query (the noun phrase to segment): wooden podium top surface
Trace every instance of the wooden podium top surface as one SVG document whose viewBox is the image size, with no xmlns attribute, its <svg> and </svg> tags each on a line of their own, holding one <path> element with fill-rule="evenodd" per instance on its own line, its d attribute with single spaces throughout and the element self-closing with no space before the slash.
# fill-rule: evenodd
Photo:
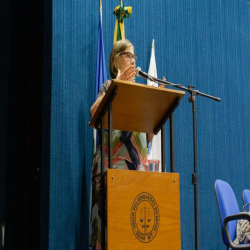
<svg viewBox="0 0 250 250">
<path fill-rule="evenodd" d="M 181 100 L 185 93 L 186 92 L 171 89 L 154 87 L 142 84 L 134 83 L 118 80 L 113 80 L 107 92 L 99 106 L 94 116 L 91 120 L 89 124 L 90 127 L 94 127 L 106 104 L 115 86 L 118 86 L 117 94 L 113 101 L 112 105 L 113 129 L 120 130 L 138 132 L 152 133 L 161 120 L 179 96 Z M 108 128 L 108 112 L 105 113 L 105 128 Z"/>
</svg>

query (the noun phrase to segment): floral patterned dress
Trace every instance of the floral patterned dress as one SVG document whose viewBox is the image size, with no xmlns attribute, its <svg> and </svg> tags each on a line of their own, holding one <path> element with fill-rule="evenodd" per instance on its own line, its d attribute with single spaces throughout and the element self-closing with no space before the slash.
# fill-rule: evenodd
<svg viewBox="0 0 250 250">
<path fill-rule="evenodd" d="M 138 166 L 147 164 L 147 142 L 145 133 L 123 131 L 117 130 L 112 130 L 113 138 L 113 169 L 136 170 L 140 167 Z M 92 198 L 90 210 L 91 210 L 90 237 L 90 249 L 96 249 L 101 250 L 101 183 L 101 146 L 99 142 L 93 161 L 92 166 L 92 191 Z M 105 129 L 105 165 L 108 169 L 108 133 Z M 112 81 L 108 80 L 103 85 L 98 95 L 98 98 L 104 94 L 102 93 L 106 93 Z M 98 133 L 99 137 L 100 139 L 100 133 Z"/>
</svg>

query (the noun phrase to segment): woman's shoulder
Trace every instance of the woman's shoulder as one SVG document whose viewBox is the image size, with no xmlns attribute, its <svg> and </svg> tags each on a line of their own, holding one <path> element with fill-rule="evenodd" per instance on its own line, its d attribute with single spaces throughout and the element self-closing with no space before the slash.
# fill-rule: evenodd
<svg viewBox="0 0 250 250">
<path fill-rule="evenodd" d="M 105 92 L 105 95 L 108 89 L 111 84 L 112 81 L 110 80 L 106 80 L 103 84 L 98 95 L 98 96 L 104 94 Z"/>
<path fill-rule="evenodd" d="M 108 89 L 112 82 L 113 81 L 109 79 L 105 81 L 103 85 L 104 86 Z"/>
<path fill-rule="evenodd" d="M 113 80 L 109 79 L 105 81 L 104 84 L 109 84 L 110 85 L 112 81 Z"/>
</svg>

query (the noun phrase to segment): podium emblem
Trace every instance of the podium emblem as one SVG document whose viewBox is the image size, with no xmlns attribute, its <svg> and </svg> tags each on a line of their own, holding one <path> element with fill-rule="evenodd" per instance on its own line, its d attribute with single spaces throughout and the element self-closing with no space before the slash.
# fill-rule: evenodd
<svg viewBox="0 0 250 250">
<path fill-rule="evenodd" d="M 133 232 L 135 236 L 140 242 L 144 243 L 148 243 L 154 239 L 157 233 L 159 228 L 160 216 L 159 209 L 157 203 L 155 199 L 151 194 L 146 192 L 141 192 L 134 200 L 131 209 L 131 213 L 130 217 L 131 221 L 131 225 Z"/>
</svg>

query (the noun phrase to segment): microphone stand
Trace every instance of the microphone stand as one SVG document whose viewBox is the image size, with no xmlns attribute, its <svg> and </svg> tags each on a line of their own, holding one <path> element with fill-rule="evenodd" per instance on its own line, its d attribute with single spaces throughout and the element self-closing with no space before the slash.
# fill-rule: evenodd
<svg viewBox="0 0 250 250">
<path fill-rule="evenodd" d="M 197 159 L 197 155 L 196 134 L 196 109 L 195 102 L 198 95 L 220 102 L 221 100 L 220 98 L 209 95 L 206 94 L 194 89 L 195 87 L 196 86 L 189 85 L 187 89 L 184 85 L 176 84 L 162 80 L 148 75 L 149 80 L 153 81 L 154 82 L 159 83 L 163 85 L 170 86 L 181 89 L 190 93 L 189 100 L 189 101 L 192 105 L 193 123 L 193 149 L 194 167 L 194 171 L 192 175 L 192 184 L 194 187 L 194 203 L 195 223 L 195 250 L 198 250 L 199 246 L 198 230 L 197 207 L 198 209 L 197 192 L 197 188 L 198 177 L 197 173 L 198 173 Z"/>
</svg>

